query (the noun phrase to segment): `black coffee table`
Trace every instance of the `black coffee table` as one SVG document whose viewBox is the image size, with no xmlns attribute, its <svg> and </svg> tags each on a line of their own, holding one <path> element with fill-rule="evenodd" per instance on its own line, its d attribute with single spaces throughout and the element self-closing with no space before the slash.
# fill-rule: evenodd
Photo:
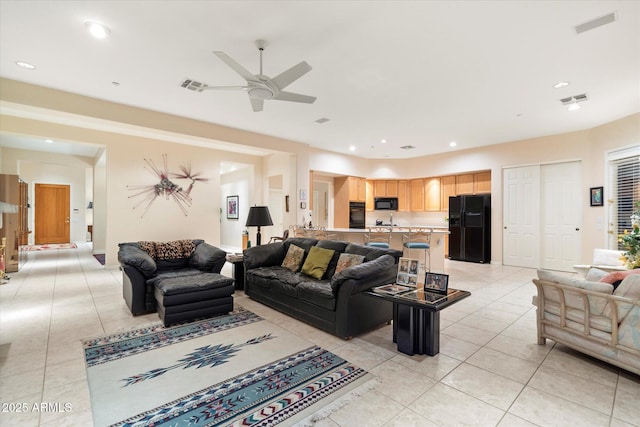
<svg viewBox="0 0 640 427">
<path fill-rule="evenodd" d="M 449 289 L 447 296 L 428 292 L 412 290 L 400 291 L 394 294 L 377 291 L 382 286 L 365 292 L 370 296 L 383 299 L 393 303 L 393 342 L 397 343 L 398 351 L 408 355 L 423 354 L 434 356 L 439 353 L 440 317 L 440 311 L 451 305 L 456 303 L 472 294 L 468 291 L 453 289 Z"/>
</svg>

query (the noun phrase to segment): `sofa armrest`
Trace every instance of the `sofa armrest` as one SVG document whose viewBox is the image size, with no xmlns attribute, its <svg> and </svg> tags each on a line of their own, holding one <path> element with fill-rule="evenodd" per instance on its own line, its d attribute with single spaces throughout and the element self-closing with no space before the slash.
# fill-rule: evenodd
<svg viewBox="0 0 640 427">
<path fill-rule="evenodd" d="M 388 281 L 389 274 L 384 274 L 393 271 L 394 278 L 397 273 L 397 265 L 393 256 L 387 255 L 382 256 L 361 264 L 349 267 L 334 275 L 331 279 L 331 286 L 334 293 L 337 293 L 344 282 L 351 279 L 356 285 L 354 291 L 359 292 L 378 285 L 384 284 Z M 383 279 L 385 283 L 379 283 Z"/>
<path fill-rule="evenodd" d="M 189 265 L 197 269 L 208 272 L 219 273 L 226 261 L 226 252 L 212 245 L 211 245 L 204 242 L 197 244 L 196 248 L 189 258 Z"/>
<path fill-rule="evenodd" d="M 251 269 L 259 267 L 280 266 L 285 256 L 283 241 L 274 243 L 248 248 L 243 251 L 243 261 L 245 272 Z"/>
<path fill-rule="evenodd" d="M 157 267 L 156 263 L 152 257 L 138 247 L 131 244 L 119 244 L 118 260 L 121 264 L 130 266 L 140 271 L 145 278 L 153 277 L 157 271 Z"/>
</svg>

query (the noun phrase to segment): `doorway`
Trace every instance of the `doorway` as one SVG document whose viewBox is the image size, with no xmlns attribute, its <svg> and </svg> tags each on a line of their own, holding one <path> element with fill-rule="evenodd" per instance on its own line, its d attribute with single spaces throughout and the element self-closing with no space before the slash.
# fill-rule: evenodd
<svg viewBox="0 0 640 427">
<path fill-rule="evenodd" d="M 35 244 L 45 244 L 66 243 L 70 242 L 70 185 L 46 184 L 35 184 L 35 234 L 34 238 Z"/>
<path fill-rule="evenodd" d="M 581 252 L 581 243 L 582 193 L 580 176 L 581 170 L 581 162 L 568 162 L 555 164 L 508 168 L 503 171 L 503 265 L 564 271 L 572 271 L 572 266 L 579 263 Z"/>
</svg>

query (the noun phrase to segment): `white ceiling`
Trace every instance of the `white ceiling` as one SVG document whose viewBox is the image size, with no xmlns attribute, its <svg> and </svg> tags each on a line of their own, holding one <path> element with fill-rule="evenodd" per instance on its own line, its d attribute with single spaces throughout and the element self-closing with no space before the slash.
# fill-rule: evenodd
<svg viewBox="0 0 640 427">
<path fill-rule="evenodd" d="M 640 2 L 636 1 L 233 1 L 0 1 L 0 76 L 93 97 L 290 139 L 325 149 L 348 154 L 350 144 L 357 148 L 352 154 L 367 158 L 406 158 L 449 151 L 450 140 L 462 149 L 590 128 L 640 111 Z M 272 77 L 305 59 L 314 69 L 286 89 L 318 97 L 313 105 L 267 100 L 263 112 L 253 113 L 245 92 L 222 91 L 195 93 L 179 87 L 185 76 L 213 85 L 242 85 L 244 81 L 211 52 L 222 50 L 253 73 L 258 73 L 258 53 L 253 40 L 264 39 L 269 43 L 264 54 L 264 73 Z M 578 35 L 573 27 L 612 12 L 616 14 L 615 22 Z M 100 41 L 89 37 L 84 24 L 88 19 L 100 22 L 111 28 L 110 38 Z M 585 93 L 589 98 L 578 111 L 567 111 L 559 99 Z M 26 61 L 38 67 L 33 72 L 15 66 L 15 61 Z M 551 87 L 560 80 L 572 83 L 558 90 Z M 331 121 L 318 125 L 315 120 L 325 117 Z M 415 145 L 413 150 L 400 150 L 400 146 Z"/>
</svg>

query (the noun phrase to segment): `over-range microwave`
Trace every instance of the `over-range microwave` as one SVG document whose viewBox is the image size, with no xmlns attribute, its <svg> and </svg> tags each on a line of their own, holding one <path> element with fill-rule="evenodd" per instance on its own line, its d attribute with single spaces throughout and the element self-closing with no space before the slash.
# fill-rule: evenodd
<svg viewBox="0 0 640 427">
<path fill-rule="evenodd" d="M 396 211 L 398 208 L 398 198 L 394 197 L 381 197 L 374 199 L 374 210 L 391 210 Z"/>
</svg>

